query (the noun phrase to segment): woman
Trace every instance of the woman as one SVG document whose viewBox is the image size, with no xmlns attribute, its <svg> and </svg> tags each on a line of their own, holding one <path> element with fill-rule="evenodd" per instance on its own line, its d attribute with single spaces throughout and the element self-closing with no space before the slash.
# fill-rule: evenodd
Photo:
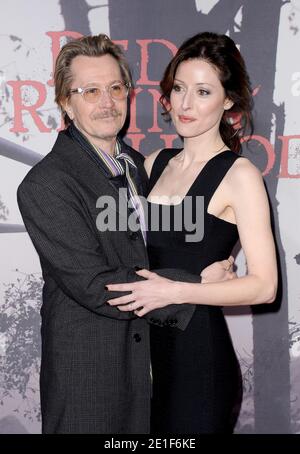
<svg viewBox="0 0 300 454">
<path fill-rule="evenodd" d="M 166 207 L 156 199 L 164 195 L 164 204 L 177 197 L 176 203 L 170 206 L 171 220 L 169 232 L 162 228 L 148 232 L 148 248 L 151 267 L 181 267 L 197 274 L 212 262 L 228 257 L 239 236 L 247 260 L 248 272 L 246 276 L 224 282 L 193 284 L 168 281 L 145 269 L 137 272 L 147 280 L 138 283 L 110 285 L 108 290 L 129 291 L 133 293 L 109 301 L 110 305 L 118 306 L 121 311 L 134 310 L 139 317 L 156 308 L 174 304 L 190 303 L 196 305 L 196 312 L 184 333 L 172 327 L 151 327 L 151 338 L 153 381 L 152 432 L 179 433 L 229 433 L 233 431 L 241 383 L 238 365 L 221 307 L 270 303 L 274 300 L 277 286 L 277 274 L 274 241 L 272 236 L 268 201 L 260 173 L 248 160 L 239 156 L 241 138 L 251 123 L 252 98 L 249 79 L 242 56 L 232 40 L 228 36 L 211 33 L 201 33 L 184 42 L 168 66 L 161 82 L 162 104 L 171 117 L 177 132 L 183 139 L 183 149 L 167 149 L 155 152 L 146 159 L 145 166 L 150 178 L 150 192 L 148 197 L 150 217 L 156 207 L 161 215 Z M 179 230 L 175 228 L 175 211 L 188 205 L 193 220 L 198 219 L 199 204 L 196 203 L 199 196 L 204 197 L 203 213 L 204 234 L 202 240 L 193 241 L 185 228 Z M 232 118 L 238 119 L 232 125 Z"/>
</svg>

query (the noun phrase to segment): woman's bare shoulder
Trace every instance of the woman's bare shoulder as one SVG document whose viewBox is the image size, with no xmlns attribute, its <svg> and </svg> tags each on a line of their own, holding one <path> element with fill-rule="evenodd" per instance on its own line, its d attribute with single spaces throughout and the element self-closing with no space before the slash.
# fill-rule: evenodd
<svg viewBox="0 0 300 454">
<path fill-rule="evenodd" d="M 245 181 L 258 180 L 262 181 L 262 176 L 260 171 L 249 159 L 244 157 L 241 157 L 235 161 L 230 170 L 229 175 L 231 180 L 235 182 L 240 181 L 240 182 Z"/>
</svg>

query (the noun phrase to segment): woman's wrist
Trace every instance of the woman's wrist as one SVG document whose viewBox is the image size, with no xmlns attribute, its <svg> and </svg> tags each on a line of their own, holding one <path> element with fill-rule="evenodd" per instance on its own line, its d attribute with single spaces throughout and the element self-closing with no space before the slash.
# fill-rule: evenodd
<svg viewBox="0 0 300 454">
<path fill-rule="evenodd" d="M 190 284 L 188 283 L 177 281 L 175 281 L 174 284 L 174 290 L 175 294 L 174 301 L 175 304 L 184 304 L 188 302 L 188 288 Z"/>
</svg>

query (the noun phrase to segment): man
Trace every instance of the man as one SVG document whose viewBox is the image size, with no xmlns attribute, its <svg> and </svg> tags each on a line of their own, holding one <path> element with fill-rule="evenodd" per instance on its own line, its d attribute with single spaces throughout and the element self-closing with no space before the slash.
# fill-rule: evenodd
<svg viewBox="0 0 300 454">
<path fill-rule="evenodd" d="M 110 196 L 116 203 L 116 209 L 122 217 L 119 196 L 120 188 L 132 194 L 146 192 L 147 176 L 143 167 L 143 157 L 116 137 L 126 121 L 127 99 L 132 83 L 128 65 L 118 47 L 105 34 L 72 41 L 63 47 L 57 59 L 54 78 L 55 82 L 56 100 L 62 111 L 67 129 L 60 132 L 52 151 L 30 171 L 18 189 L 18 201 L 25 225 L 39 255 L 45 283 L 43 292 L 42 319 L 42 355 L 40 384 L 43 433 L 149 433 L 151 383 L 150 372 L 149 322 L 185 329 L 194 311 L 194 306 L 170 306 L 166 309 L 154 311 L 144 318 L 137 318 L 133 312 L 124 313 L 106 304 L 107 300 L 120 294 L 107 291 L 105 287 L 109 283 L 130 282 L 142 279 L 134 272 L 140 268 L 149 268 L 145 244 L 145 231 L 141 228 L 136 232 L 126 229 L 99 229 L 97 202 L 101 196 Z M 155 270 L 161 275 L 173 279 L 199 283 L 200 278 L 180 270 Z M 139 207 L 134 207 L 141 220 L 143 215 Z"/>
</svg>

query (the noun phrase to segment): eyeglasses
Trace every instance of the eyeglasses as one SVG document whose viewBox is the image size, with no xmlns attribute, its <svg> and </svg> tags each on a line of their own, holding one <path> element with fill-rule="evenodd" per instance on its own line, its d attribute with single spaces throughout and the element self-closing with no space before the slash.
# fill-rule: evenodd
<svg viewBox="0 0 300 454">
<path fill-rule="evenodd" d="M 103 90 L 109 95 L 112 100 L 119 101 L 124 100 L 128 96 L 130 85 L 122 82 L 119 83 L 115 83 L 102 89 L 98 87 L 91 87 L 71 89 L 69 92 L 70 95 L 78 93 L 82 95 L 85 101 L 89 103 L 96 103 L 100 100 Z"/>
</svg>

